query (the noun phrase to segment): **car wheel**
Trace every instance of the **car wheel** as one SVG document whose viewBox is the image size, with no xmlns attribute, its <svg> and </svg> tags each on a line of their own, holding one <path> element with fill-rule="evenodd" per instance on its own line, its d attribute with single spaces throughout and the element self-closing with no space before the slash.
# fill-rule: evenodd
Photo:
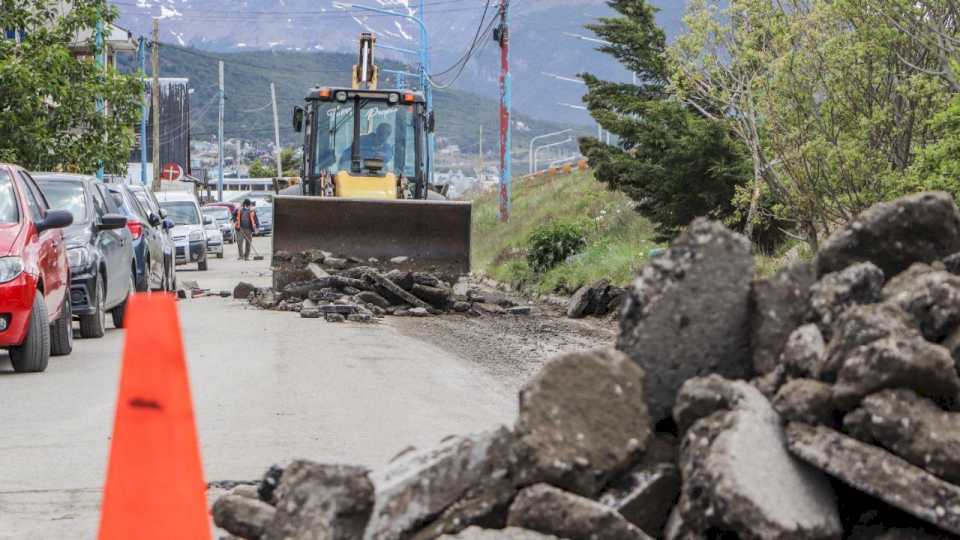
<svg viewBox="0 0 960 540">
<path fill-rule="evenodd" d="M 51 356 L 64 356 L 68 355 L 72 352 L 73 344 L 73 337 L 72 306 L 68 293 L 64 301 L 64 305 L 62 309 L 61 317 L 51 325 L 50 333 L 51 335 Z"/>
<path fill-rule="evenodd" d="M 111 314 L 113 322 L 115 328 L 120 329 L 124 328 L 125 317 L 130 298 L 135 291 L 135 279 L 133 274 L 131 274 L 129 292 L 125 300 L 119 305 L 111 310 Z"/>
<path fill-rule="evenodd" d="M 105 287 L 102 276 L 98 275 L 95 287 L 94 296 L 92 302 L 95 307 L 95 313 L 88 315 L 79 316 L 81 337 L 86 338 L 100 338 L 104 336 L 106 323 L 105 296 Z"/>
<path fill-rule="evenodd" d="M 12 365 L 16 372 L 23 373 L 43 372 L 47 367 L 50 354 L 50 327 L 47 312 L 42 293 L 36 291 L 29 322 L 28 332 L 24 341 L 21 345 L 9 348 L 9 353 Z"/>
<path fill-rule="evenodd" d="M 206 257 L 205 257 L 200 261 L 198 263 L 198 271 L 207 271 L 208 267 L 208 261 Z"/>
<path fill-rule="evenodd" d="M 150 288 L 150 281 L 151 269 L 149 257 L 145 257 L 144 262 L 142 275 L 137 276 L 135 290 L 138 292 L 147 292 Z"/>
</svg>

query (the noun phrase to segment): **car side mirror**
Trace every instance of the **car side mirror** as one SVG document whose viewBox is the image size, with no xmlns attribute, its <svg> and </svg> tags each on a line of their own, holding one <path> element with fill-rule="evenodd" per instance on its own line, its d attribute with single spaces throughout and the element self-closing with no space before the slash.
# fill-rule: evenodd
<svg viewBox="0 0 960 540">
<path fill-rule="evenodd" d="M 299 106 L 295 106 L 293 112 L 293 124 L 294 130 L 298 133 L 302 131 L 303 127 L 304 113 L 304 109 Z"/>
<path fill-rule="evenodd" d="M 126 227 L 127 223 L 127 217 L 119 214 L 112 214 L 108 213 L 101 217 L 97 225 L 100 230 L 114 230 Z"/>
<path fill-rule="evenodd" d="M 208 216 L 204 216 L 203 219 L 203 224 L 206 225 L 212 225 L 214 222 L 212 218 Z"/>
<path fill-rule="evenodd" d="M 157 228 L 162 222 L 161 218 L 151 211 L 148 216 L 148 221 L 151 226 Z"/>
<path fill-rule="evenodd" d="M 168 214 L 165 209 L 161 208 L 160 210 L 159 208 L 159 217 L 162 219 L 166 219 L 168 216 Z"/>
<path fill-rule="evenodd" d="M 63 228 L 70 226 L 73 222 L 73 215 L 71 212 L 64 210 L 49 210 L 44 220 L 36 224 L 39 233 L 47 230 Z"/>
<path fill-rule="evenodd" d="M 175 224 L 172 220 L 168 219 L 164 219 L 162 223 L 164 230 L 170 230 L 174 228 L 175 228 Z"/>
</svg>

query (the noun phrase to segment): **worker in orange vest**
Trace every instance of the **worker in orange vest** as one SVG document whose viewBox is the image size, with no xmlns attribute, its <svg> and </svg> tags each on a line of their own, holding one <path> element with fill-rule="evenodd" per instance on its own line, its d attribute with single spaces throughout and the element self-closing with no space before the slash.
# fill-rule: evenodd
<svg viewBox="0 0 960 540">
<path fill-rule="evenodd" d="M 249 260 L 249 256 L 253 237 L 258 231 L 259 227 L 259 223 L 253 203 L 249 199 L 245 199 L 242 204 L 241 208 L 236 211 L 233 217 L 234 225 L 237 235 L 237 242 L 240 260 Z"/>
</svg>

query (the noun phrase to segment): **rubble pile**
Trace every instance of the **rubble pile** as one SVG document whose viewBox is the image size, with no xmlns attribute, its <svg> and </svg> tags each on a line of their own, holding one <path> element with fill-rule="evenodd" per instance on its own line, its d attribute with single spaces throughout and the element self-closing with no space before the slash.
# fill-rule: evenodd
<svg viewBox="0 0 960 540">
<path fill-rule="evenodd" d="M 273 263 L 275 275 L 284 276 L 277 281 L 279 288 L 258 288 L 241 281 L 234 290 L 234 298 L 246 299 L 253 305 L 263 309 L 296 312 L 303 318 L 322 318 L 330 322 L 370 322 L 385 316 L 425 317 L 452 312 L 475 316 L 490 314 L 529 315 L 532 309 L 528 306 L 521 306 L 504 296 L 474 288 L 465 288 L 460 295 L 444 276 L 425 272 L 404 271 L 396 268 L 386 271 L 376 260 L 362 261 L 358 259 L 335 257 L 327 251 L 313 250 L 295 254 L 279 252 L 274 255 Z M 401 266 L 407 261 L 397 258 L 387 263 Z"/>
<path fill-rule="evenodd" d="M 960 275 L 960 212 L 948 195 L 933 192 L 878 205 L 832 235 L 811 262 L 786 268 L 771 278 L 753 281 L 753 264 L 748 241 L 717 223 L 697 219 L 666 252 L 643 269 L 624 299 L 616 348 L 569 354 L 553 359 L 520 391 L 518 417 L 512 426 L 474 435 L 448 437 L 433 449 L 406 451 L 378 470 L 301 461 L 269 471 L 257 492 L 248 488 L 221 497 L 212 508 L 215 522 L 235 537 L 253 539 L 361 538 L 370 540 L 483 539 L 855 539 L 960 538 Z"/>
</svg>

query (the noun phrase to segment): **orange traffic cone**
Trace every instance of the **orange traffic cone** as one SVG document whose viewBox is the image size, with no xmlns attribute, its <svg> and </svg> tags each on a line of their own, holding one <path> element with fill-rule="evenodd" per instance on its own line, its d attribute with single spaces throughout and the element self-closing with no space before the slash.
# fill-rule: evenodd
<svg viewBox="0 0 960 540">
<path fill-rule="evenodd" d="M 211 539 L 211 532 L 207 512 L 204 482 L 186 366 L 175 301 L 172 296 L 155 294 L 132 296 L 127 309 L 126 339 L 112 442 L 99 531 L 99 540 L 194 539 Z"/>
</svg>

